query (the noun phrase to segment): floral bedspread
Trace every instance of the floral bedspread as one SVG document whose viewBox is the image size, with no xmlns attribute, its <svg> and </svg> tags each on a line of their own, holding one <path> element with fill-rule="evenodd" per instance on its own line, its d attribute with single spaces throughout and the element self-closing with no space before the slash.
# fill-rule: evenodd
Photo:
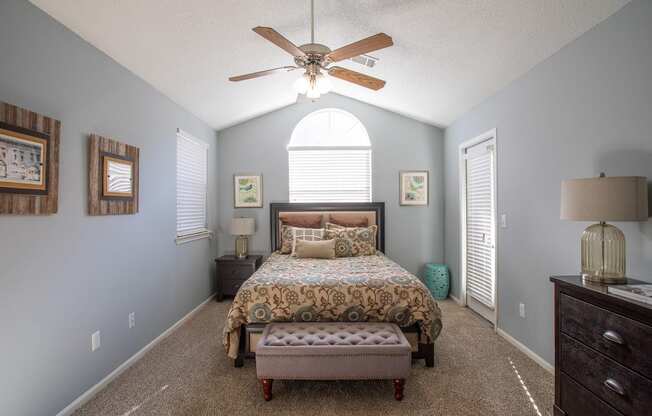
<svg viewBox="0 0 652 416">
<path fill-rule="evenodd" d="M 279 321 L 377 321 L 394 322 L 401 326 L 409 326 L 417 322 L 424 336 L 431 342 L 437 338 L 442 328 L 441 311 L 425 286 L 419 279 L 382 254 L 367 256 L 330 259 L 302 259 L 274 253 L 240 288 L 229 311 L 224 329 L 223 343 L 229 357 L 237 358 L 240 329 L 243 324 Z"/>
</svg>

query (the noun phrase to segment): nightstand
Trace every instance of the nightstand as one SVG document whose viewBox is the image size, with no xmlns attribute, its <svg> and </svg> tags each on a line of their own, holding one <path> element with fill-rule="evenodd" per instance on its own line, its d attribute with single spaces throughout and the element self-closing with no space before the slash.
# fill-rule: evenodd
<svg viewBox="0 0 652 416">
<path fill-rule="evenodd" d="M 650 415 L 652 396 L 652 306 L 612 294 L 608 290 L 609 286 L 593 283 L 584 283 L 581 276 L 557 276 L 551 278 L 555 286 L 555 395 L 554 416 L 592 415 L 609 416 L 637 416 Z M 643 284 L 644 282 L 628 279 L 627 284 Z"/>
<path fill-rule="evenodd" d="M 239 259 L 233 255 L 226 255 L 216 259 L 216 273 L 217 293 L 216 297 L 217 301 L 223 300 L 224 296 L 235 296 L 241 285 L 259 268 L 262 263 L 263 256 L 259 255 L 250 255 L 244 259 Z"/>
</svg>

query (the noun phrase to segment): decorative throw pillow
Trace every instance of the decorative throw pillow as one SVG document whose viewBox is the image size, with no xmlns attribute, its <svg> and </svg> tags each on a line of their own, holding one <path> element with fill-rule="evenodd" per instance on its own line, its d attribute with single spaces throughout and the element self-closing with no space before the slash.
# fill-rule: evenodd
<svg viewBox="0 0 652 416">
<path fill-rule="evenodd" d="M 333 223 L 329 222 L 328 221 L 325 225 L 325 228 L 326 230 L 331 229 L 345 229 L 346 227 Z"/>
<path fill-rule="evenodd" d="M 337 257 L 350 257 L 370 255 L 376 254 L 376 243 L 377 225 L 361 228 L 333 228 L 325 230 L 324 239 L 335 239 L 335 253 Z"/>
<path fill-rule="evenodd" d="M 292 252 L 293 238 L 294 238 L 293 231 L 294 227 L 287 225 L 281 225 L 281 246 L 279 250 L 281 254 L 289 254 Z"/>
<path fill-rule="evenodd" d="M 331 259 L 335 257 L 335 240 L 322 240 L 318 241 L 300 240 L 295 240 L 295 246 L 294 255 L 299 258 L 310 258 Z"/>
<path fill-rule="evenodd" d="M 315 214 L 311 213 L 303 213 L 292 212 L 288 213 L 281 213 L 279 216 L 280 222 L 284 225 L 303 228 L 322 228 L 322 214 L 320 213 Z"/>
<path fill-rule="evenodd" d="M 330 223 L 345 227 L 365 227 L 369 226 L 369 222 L 368 218 L 359 214 L 350 214 L 344 213 L 342 214 L 330 214 L 329 219 Z"/>
<path fill-rule="evenodd" d="M 296 248 L 296 242 L 300 240 L 307 241 L 318 241 L 323 240 L 325 230 L 322 228 L 318 229 L 308 228 L 303 228 L 293 227 L 292 231 L 293 233 L 293 239 L 292 248 L 291 252 L 294 257 Z"/>
</svg>

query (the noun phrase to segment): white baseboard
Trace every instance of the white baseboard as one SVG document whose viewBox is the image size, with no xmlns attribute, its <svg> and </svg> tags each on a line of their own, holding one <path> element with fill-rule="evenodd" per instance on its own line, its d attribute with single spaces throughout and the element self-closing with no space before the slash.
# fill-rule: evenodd
<svg viewBox="0 0 652 416">
<path fill-rule="evenodd" d="M 115 369 L 100 381 L 85 392 L 57 414 L 57 416 L 68 416 L 87 402 L 122 373 L 135 363 L 157 344 L 163 340 L 194 315 L 206 304 L 214 298 L 215 294 L 213 294 L 161 334 Z"/>
<path fill-rule="evenodd" d="M 547 371 L 554 374 L 554 366 L 549 363 L 537 354 L 535 353 L 513 337 L 503 330 L 497 327 L 496 331 L 498 334 L 538 364 Z"/>
<path fill-rule="evenodd" d="M 449 294 L 449 297 L 455 302 L 459 305 L 462 306 L 464 306 L 459 298 L 456 297 L 451 294 Z"/>
</svg>

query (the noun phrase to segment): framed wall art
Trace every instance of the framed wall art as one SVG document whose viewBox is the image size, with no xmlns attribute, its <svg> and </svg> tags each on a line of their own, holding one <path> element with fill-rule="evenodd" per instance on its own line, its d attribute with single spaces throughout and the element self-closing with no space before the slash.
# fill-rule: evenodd
<svg viewBox="0 0 652 416">
<path fill-rule="evenodd" d="M 0 214 L 37 215 L 56 213 L 58 208 L 58 178 L 59 146 L 61 122 L 6 103 L 0 102 Z"/>
<path fill-rule="evenodd" d="M 429 171 L 401 171 L 399 174 L 400 185 L 399 183 L 400 195 L 399 204 L 405 206 L 421 206 L 428 205 L 429 201 L 429 197 L 428 193 L 429 187 Z"/>
<path fill-rule="evenodd" d="M 262 175 L 234 175 L 234 208 L 248 208 L 252 207 L 259 208 L 263 206 L 262 193 Z"/>
<path fill-rule="evenodd" d="M 134 162 L 126 158 L 118 157 L 114 155 L 106 154 L 102 156 L 102 197 L 120 197 L 129 198 L 133 197 L 134 191 L 133 168 Z"/>
<path fill-rule="evenodd" d="M 138 212 L 139 179 L 139 151 L 137 147 L 125 144 L 113 139 L 91 134 L 89 138 L 89 193 L 88 197 L 89 215 L 113 215 L 134 214 Z"/>
<path fill-rule="evenodd" d="M 48 136 L 43 134 L 6 125 L 0 125 L 0 188 L 4 192 L 25 192 L 37 194 L 47 194 L 47 148 Z"/>
</svg>

